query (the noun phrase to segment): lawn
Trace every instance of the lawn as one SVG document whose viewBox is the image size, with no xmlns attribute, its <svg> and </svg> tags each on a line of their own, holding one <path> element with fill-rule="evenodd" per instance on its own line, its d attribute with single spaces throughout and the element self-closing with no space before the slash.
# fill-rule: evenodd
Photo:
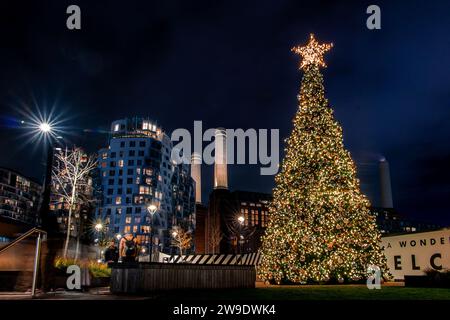
<svg viewBox="0 0 450 320">
<path fill-rule="evenodd" d="M 260 287 L 253 289 L 204 290 L 177 291 L 159 294 L 154 298 L 163 300 L 170 299 L 180 299 L 196 301 L 201 300 L 231 300 L 235 301 L 242 300 L 278 300 L 282 301 L 291 300 L 450 300 L 450 289 L 434 288 L 407 288 L 399 286 L 383 286 L 381 290 L 369 290 L 366 286 L 342 285 L 325 285 L 323 286 L 278 286 Z"/>
</svg>

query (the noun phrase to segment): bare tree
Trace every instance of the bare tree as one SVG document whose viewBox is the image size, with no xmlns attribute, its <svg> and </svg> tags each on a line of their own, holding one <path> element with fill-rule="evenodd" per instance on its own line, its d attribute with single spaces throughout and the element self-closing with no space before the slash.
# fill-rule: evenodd
<svg viewBox="0 0 450 320">
<path fill-rule="evenodd" d="M 183 255 L 183 250 L 186 250 L 192 247 L 192 231 L 191 229 L 187 230 L 180 226 L 174 226 L 171 231 L 172 237 L 172 245 L 178 248 L 180 252 L 180 255 Z"/>
<path fill-rule="evenodd" d="M 217 218 L 213 217 L 211 222 L 209 226 L 210 230 L 209 231 L 209 244 L 211 247 L 212 254 L 216 254 L 216 248 L 218 248 L 219 247 L 223 237 L 223 234 L 221 229 L 220 224 Z"/>
<path fill-rule="evenodd" d="M 90 177 L 90 172 L 98 165 L 94 156 L 87 156 L 83 150 L 75 147 L 71 150 L 66 149 L 55 154 L 55 160 L 52 172 L 52 183 L 53 193 L 55 197 L 55 202 L 61 204 L 68 209 L 67 228 L 66 240 L 64 246 L 63 257 L 67 257 L 68 245 L 69 245 L 73 211 L 78 212 L 81 206 L 89 201 L 89 195 L 91 191 L 92 181 Z"/>
</svg>

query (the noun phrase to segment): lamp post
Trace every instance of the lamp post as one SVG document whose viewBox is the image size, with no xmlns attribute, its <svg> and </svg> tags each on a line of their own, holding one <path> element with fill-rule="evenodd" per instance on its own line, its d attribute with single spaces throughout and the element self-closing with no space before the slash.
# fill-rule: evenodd
<svg viewBox="0 0 450 320">
<path fill-rule="evenodd" d="M 151 228 L 150 247 L 150 262 L 152 262 L 153 254 L 153 244 L 154 226 L 154 221 L 153 217 L 156 212 L 157 208 L 157 206 L 153 204 L 152 204 L 147 207 L 147 211 L 150 213 L 151 217 Z"/>
<path fill-rule="evenodd" d="M 177 238 L 176 238 L 178 235 L 178 233 L 175 229 L 172 233 L 172 236 L 175 242 L 176 244 L 177 242 Z M 181 256 L 181 251 L 180 254 Z M 176 252 L 176 249 L 175 250 Z"/>
<path fill-rule="evenodd" d="M 49 212 L 49 208 L 51 189 L 51 180 L 53 160 L 53 145 L 51 139 L 52 128 L 50 124 L 46 122 L 41 122 L 38 127 L 41 134 L 45 136 L 44 142 L 48 141 L 47 149 L 46 162 L 46 166 L 44 182 L 42 196 L 42 201 L 40 206 L 39 215 L 42 221 L 43 226 L 46 231 L 52 231 L 53 227 L 50 222 Z"/>
<path fill-rule="evenodd" d="M 241 245 L 242 240 L 243 242 L 242 229 L 243 225 L 245 221 L 245 217 L 243 216 L 239 216 L 238 219 L 239 224 L 239 228 L 238 243 L 238 250 L 240 255 L 242 250 Z"/>
<path fill-rule="evenodd" d="M 101 248 L 102 246 L 102 234 L 101 232 L 103 228 L 103 224 L 99 222 L 95 224 L 94 228 L 98 234 L 98 238 L 99 254 L 99 260 L 103 259 L 102 258 Z"/>
</svg>

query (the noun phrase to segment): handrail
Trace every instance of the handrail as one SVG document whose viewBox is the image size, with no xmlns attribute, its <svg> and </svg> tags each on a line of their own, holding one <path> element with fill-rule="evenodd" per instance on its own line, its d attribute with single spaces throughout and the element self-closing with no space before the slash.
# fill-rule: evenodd
<svg viewBox="0 0 450 320">
<path fill-rule="evenodd" d="M 13 241 L 9 243 L 5 246 L 1 248 L 0 249 L 0 254 L 7 250 L 26 238 L 35 233 L 42 234 L 46 234 L 46 231 L 40 229 L 35 227 L 33 227 L 33 228 L 23 234 L 17 238 Z"/>
</svg>

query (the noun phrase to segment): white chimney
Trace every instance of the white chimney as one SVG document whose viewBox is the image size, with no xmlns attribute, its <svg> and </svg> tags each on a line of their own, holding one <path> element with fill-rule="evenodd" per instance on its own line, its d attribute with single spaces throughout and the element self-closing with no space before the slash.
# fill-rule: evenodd
<svg viewBox="0 0 450 320">
<path fill-rule="evenodd" d="M 393 202 L 391 186 L 391 182 L 389 164 L 384 158 L 380 161 L 379 166 L 380 180 L 381 202 L 381 207 L 384 208 L 393 208 Z"/>
<path fill-rule="evenodd" d="M 223 128 L 217 128 L 215 132 L 215 155 L 214 178 L 214 189 L 228 189 L 227 172 L 227 153 L 226 130 Z"/>
<path fill-rule="evenodd" d="M 196 185 L 195 194 L 196 203 L 200 203 L 202 202 L 201 197 L 201 156 L 199 153 L 195 152 L 193 154 L 192 152 L 191 163 L 191 176 L 193 180 L 194 180 Z"/>
</svg>

